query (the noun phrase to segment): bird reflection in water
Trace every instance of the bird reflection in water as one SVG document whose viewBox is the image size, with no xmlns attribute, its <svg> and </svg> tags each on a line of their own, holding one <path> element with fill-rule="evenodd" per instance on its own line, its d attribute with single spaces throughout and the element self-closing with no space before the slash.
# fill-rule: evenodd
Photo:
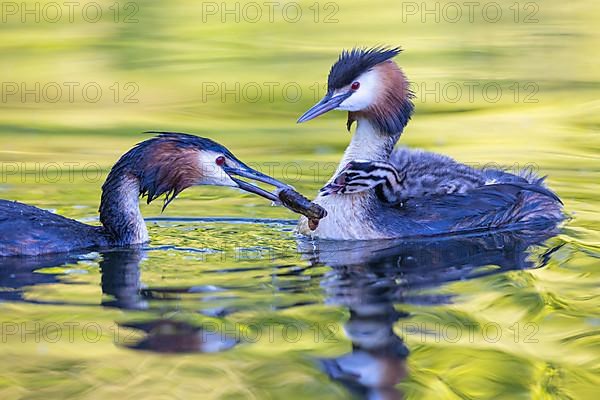
<svg viewBox="0 0 600 400">
<path fill-rule="evenodd" d="M 239 342 L 236 338 L 217 331 L 207 330 L 184 321 L 179 321 L 167 318 L 158 318 L 153 320 L 124 322 L 118 325 L 122 328 L 134 329 L 139 332 L 143 332 L 142 338 L 133 342 L 127 341 L 121 344 L 134 349 L 152 351 L 163 353 L 191 353 L 196 352 L 209 353 L 227 350 L 235 346 Z M 100 264 L 102 276 L 102 291 L 105 296 L 102 305 L 127 309 L 149 309 L 148 300 L 152 298 L 155 291 L 142 286 L 140 278 L 140 270 L 139 266 L 145 255 L 145 251 L 140 248 L 132 248 L 126 249 L 120 248 L 113 251 L 103 253 L 103 258 Z M 181 289 L 172 289 L 171 293 L 190 293 L 190 287 Z"/>
<path fill-rule="evenodd" d="M 514 270 L 540 267 L 556 248 L 547 250 L 539 263 L 530 259 L 530 248 L 555 235 L 553 231 L 542 233 L 507 232 L 499 234 L 434 240 L 379 242 L 302 242 L 299 249 L 312 264 L 323 264 L 331 268 L 322 281 L 328 303 L 346 307 L 349 311 L 349 319 L 344 325 L 344 331 L 352 343 L 352 351 L 337 357 L 321 360 L 324 370 L 332 379 L 341 383 L 358 398 L 379 399 L 400 399 L 403 395 L 396 387 L 408 374 L 406 363 L 409 351 L 403 340 L 394 332 L 394 327 L 400 320 L 409 318 L 408 314 L 397 309 L 397 305 L 411 303 L 430 305 L 448 303 L 451 299 L 445 295 L 422 295 L 414 294 L 417 289 L 431 289 L 452 281 L 468 279 Z"/>
<path fill-rule="evenodd" d="M 414 240 L 355 242 L 299 240 L 298 245 L 302 258 L 309 262 L 308 268 L 325 265 L 330 269 L 319 279 L 326 303 L 347 308 L 350 316 L 343 328 L 352 345 L 352 351 L 337 357 L 317 360 L 327 375 L 344 386 L 357 397 L 391 399 L 400 398 L 401 394 L 397 388 L 409 372 L 405 363 L 410 351 L 395 330 L 399 321 L 411 317 L 397 308 L 402 304 L 411 303 L 428 305 L 448 303 L 452 300 L 446 295 L 431 294 L 432 290 L 449 282 L 468 279 L 515 270 L 540 267 L 556 248 L 548 248 L 539 261 L 532 259 L 532 247 L 541 244 L 556 233 L 553 229 L 545 232 L 511 232 L 465 237 Z M 161 303 L 155 311 L 173 309 L 167 302 L 188 294 L 212 290 L 209 287 L 157 288 L 143 287 L 140 278 L 140 264 L 151 249 L 134 247 L 107 250 L 100 253 L 100 266 L 102 277 L 102 306 L 133 310 L 153 310 L 157 302 Z M 161 311 L 154 320 L 122 322 L 121 327 L 135 329 L 139 334 L 134 342 L 124 344 L 135 349 L 175 353 L 224 351 L 241 343 L 234 338 L 208 332 L 187 322 L 172 320 Z M 61 281 L 56 273 L 36 274 L 38 268 L 75 263 L 82 257 L 67 255 L 32 259 L 2 259 L 0 267 L 0 300 L 25 301 L 24 293 L 27 286 Z M 419 289 L 428 289 L 428 295 L 418 295 Z M 288 290 L 293 281 L 287 280 L 283 289 Z"/>
<path fill-rule="evenodd" d="M 138 350 L 145 350 L 163 353 L 212 353 L 227 350 L 235 346 L 239 342 L 235 337 L 225 335 L 220 332 L 205 330 L 201 327 L 195 326 L 186 322 L 166 319 L 158 319 L 145 322 L 129 322 L 120 324 L 121 327 L 133 329 L 144 332 L 143 338 L 133 343 L 125 343 L 126 346 Z"/>
<path fill-rule="evenodd" d="M 321 360 L 325 372 L 333 379 L 343 384 L 352 393 L 361 398 L 395 399 L 401 397 L 400 392 L 394 387 L 404 379 L 407 373 L 406 361 L 409 351 L 402 339 L 393 332 L 394 325 L 400 318 L 406 318 L 408 314 L 396 311 L 391 303 L 380 302 L 363 306 L 356 304 L 347 306 L 350 310 L 350 317 L 343 327 L 348 338 L 352 343 L 352 351 L 336 358 Z"/>
</svg>

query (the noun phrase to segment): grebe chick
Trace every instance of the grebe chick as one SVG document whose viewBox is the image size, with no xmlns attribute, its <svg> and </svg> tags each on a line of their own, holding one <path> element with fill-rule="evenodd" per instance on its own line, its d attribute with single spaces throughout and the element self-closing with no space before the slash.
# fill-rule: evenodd
<svg viewBox="0 0 600 400">
<path fill-rule="evenodd" d="M 502 170 L 489 168 L 479 169 L 462 164 L 447 156 L 420 150 L 413 150 L 405 148 L 400 148 L 392 153 L 389 163 L 358 160 L 349 162 L 341 172 L 329 183 L 319 190 L 324 197 L 334 193 L 344 194 L 357 193 L 373 188 L 379 199 L 392 205 L 401 205 L 412 199 L 422 198 L 447 194 L 463 194 L 478 187 L 494 184 L 501 181 L 505 184 L 515 184 L 560 200 L 557 196 L 542 185 L 544 178 L 540 179 L 529 169 L 520 170 L 516 176 Z"/>
<path fill-rule="evenodd" d="M 331 69 L 328 79 L 328 92 L 324 98 L 299 118 L 298 123 L 308 121 L 332 110 L 348 111 L 347 130 L 356 122 L 356 130 L 336 171 L 314 201 L 328 211 L 328 216 L 320 221 L 318 228 L 311 232 L 305 218 L 300 219 L 299 232 L 320 238 L 356 240 L 451 234 L 487 230 L 504 230 L 549 223 L 556 224 L 564 218 L 560 199 L 542 184 L 544 180 L 527 171 L 512 174 L 498 169 L 478 169 L 459 163 L 448 157 L 419 150 L 393 149 L 414 111 L 413 96 L 404 73 L 392 59 L 400 53 L 400 48 L 378 48 L 344 50 Z"/>
<path fill-rule="evenodd" d="M 277 202 L 278 198 L 273 194 L 238 178 L 243 177 L 269 184 L 284 190 L 289 186 L 251 168 L 239 160 L 225 147 L 209 139 L 181 133 L 161 132 L 151 132 L 159 135 L 140 143 L 124 154 L 112 168 L 103 186 L 99 210 L 101 226 L 88 225 L 20 202 L 0 200 L 0 256 L 36 255 L 67 252 L 78 249 L 113 246 L 123 246 L 144 243 L 149 240 L 147 229 L 139 208 L 139 196 L 146 197 L 148 203 L 163 195 L 165 196 L 163 210 L 180 193 L 188 187 L 199 185 L 227 186 L 244 190 Z"/>
</svg>

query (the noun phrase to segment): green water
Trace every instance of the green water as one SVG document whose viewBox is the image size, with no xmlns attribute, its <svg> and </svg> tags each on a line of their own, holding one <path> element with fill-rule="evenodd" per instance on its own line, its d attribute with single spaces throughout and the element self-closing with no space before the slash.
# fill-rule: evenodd
<svg viewBox="0 0 600 400">
<path fill-rule="evenodd" d="M 0 195 L 96 224 L 99 190 L 108 169 L 123 152 L 147 136 L 139 132 L 158 129 L 196 133 L 219 141 L 245 161 L 313 196 L 327 179 L 349 139 L 343 114 L 332 114 L 301 126 L 294 121 L 323 94 L 327 71 L 340 49 L 356 45 L 399 44 L 406 50 L 396 59 L 414 85 L 417 111 L 400 143 L 447 154 L 464 162 L 536 168 L 563 199 L 570 219 L 555 237 L 491 237 L 452 242 L 392 244 L 331 248 L 295 238 L 291 213 L 259 198 L 223 188 L 200 187 L 187 190 L 161 215 L 160 204 L 142 205 L 153 242 L 145 249 L 80 254 L 73 259 L 50 259 L 4 266 L 0 276 L 0 398 L 70 398 L 338 398 L 378 396 L 385 398 L 597 398 L 599 391 L 600 259 L 600 131 L 599 8 L 596 1 L 495 2 L 503 17 L 484 2 L 472 12 L 462 6 L 458 22 L 451 2 L 428 3 L 429 15 L 421 3 L 385 1 L 299 2 L 300 21 L 294 9 L 260 7 L 261 18 L 248 2 L 226 4 L 233 14 L 224 13 L 222 2 L 148 1 L 138 3 L 98 1 L 101 16 L 77 2 L 71 23 L 68 8 L 60 6 L 61 18 L 42 1 L 35 13 L 22 15 L 22 3 L 2 4 L 1 38 L 2 104 L 0 111 Z"/>
</svg>

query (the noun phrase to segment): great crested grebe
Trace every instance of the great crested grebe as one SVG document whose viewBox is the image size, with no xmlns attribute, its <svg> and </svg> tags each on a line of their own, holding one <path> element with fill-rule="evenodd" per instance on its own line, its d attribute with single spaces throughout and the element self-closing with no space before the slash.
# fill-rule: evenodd
<svg viewBox="0 0 600 400">
<path fill-rule="evenodd" d="M 459 163 L 448 157 L 419 150 L 393 149 L 413 112 L 412 93 L 405 75 L 392 59 L 401 52 L 399 48 L 377 48 L 344 50 L 329 72 L 327 95 L 299 118 L 299 124 L 332 110 L 348 111 L 347 129 L 357 122 L 356 130 L 334 175 L 321 190 L 315 202 L 327 210 L 328 214 L 313 231 L 305 217 L 300 219 L 298 232 L 320 238 L 354 240 L 436 235 L 479 231 L 516 229 L 524 226 L 555 225 L 564 218 L 560 199 L 543 184 L 543 179 L 527 171 L 514 175 L 498 169 L 476 169 Z"/>
<path fill-rule="evenodd" d="M 66 252 L 78 249 L 97 247 L 122 246 L 144 243 L 149 240 L 147 229 L 139 208 L 139 196 L 147 196 L 148 203 L 165 194 L 164 208 L 184 189 L 197 185 L 212 185 L 239 188 L 277 202 L 278 196 L 235 177 L 244 177 L 272 185 L 282 190 L 290 187 L 251 168 L 239 160 L 225 147 L 209 139 L 187 134 L 166 132 L 151 132 L 159 135 L 138 144 L 122 156 L 112 168 L 103 186 L 99 210 L 101 226 L 92 226 L 19 202 L 0 200 L 0 256 L 35 255 Z"/>
</svg>

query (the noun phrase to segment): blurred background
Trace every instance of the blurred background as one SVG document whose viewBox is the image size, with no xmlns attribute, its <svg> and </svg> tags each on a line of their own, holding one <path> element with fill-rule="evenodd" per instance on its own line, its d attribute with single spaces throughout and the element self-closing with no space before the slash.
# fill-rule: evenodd
<svg viewBox="0 0 600 400">
<path fill-rule="evenodd" d="M 400 385 L 407 398 L 434 397 L 591 398 L 599 385 L 598 312 L 598 259 L 600 255 L 600 81 L 599 30 L 600 8 L 595 0 L 494 1 L 486 2 L 360 0 L 272 2 L 229 1 L 91 1 L 69 3 L 38 1 L 2 2 L 0 30 L 2 101 L 0 108 L 0 197 L 25 202 L 96 224 L 100 187 L 110 167 L 126 149 L 148 137 L 147 130 L 181 131 L 209 137 L 223 144 L 245 162 L 290 183 L 311 198 L 329 177 L 349 140 L 343 113 L 333 113 L 301 126 L 294 121 L 324 94 L 327 72 L 343 48 L 379 45 L 401 46 L 404 50 L 396 59 L 412 83 L 416 111 L 399 144 L 443 153 L 474 165 L 493 163 L 513 168 L 531 167 L 548 177 L 548 185 L 559 193 L 571 218 L 554 244 L 563 246 L 546 268 L 515 275 L 498 275 L 486 286 L 474 281 L 445 286 L 441 292 L 460 296 L 459 305 L 411 309 L 417 320 L 459 322 L 466 318 L 495 320 L 507 329 L 513 315 L 539 324 L 538 344 L 525 345 L 506 337 L 496 344 L 456 346 L 415 343 L 407 377 Z M 206 391 L 226 398 L 343 397 L 345 392 L 310 366 L 305 354 L 331 356 L 350 346 L 339 329 L 337 345 L 309 342 L 254 345 L 218 356 L 158 356 L 115 346 L 108 333 L 98 342 L 46 344 L 10 337 L 0 345 L 0 394 L 1 398 L 74 397 L 98 398 L 113 394 L 190 398 Z M 213 285 L 215 281 L 231 284 L 238 302 L 248 307 L 235 318 L 249 324 L 258 317 L 342 324 L 348 312 L 325 304 L 318 283 L 308 292 L 319 306 L 291 308 L 283 313 L 268 305 L 270 292 L 243 290 L 253 273 L 203 276 L 200 271 L 238 266 L 239 261 L 226 256 L 254 246 L 286 252 L 285 264 L 303 265 L 296 254 L 291 225 L 273 226 L 154 222 L 150 229 L 155 244 L 216 251 L 196 265 L 191 252 L 156 251 L 142 265 L 142 280 L 150 285 Z M 25 288 L 22 302 L 0 303 L 4 321 L 93 321 L 108 329 L 127 316 L 122 310 L 97 308 L 101 292 L 97 253 L 75 264 L 40 272 L 60 274 L 57 282 Z M 200 187 L 188 190 L 164 212 L 163 217 L 222 217 L 292 219 L 296 216 L 263 200 L 223 188 Z M 161 217 L 160 204 L 142 205 L 144 216 Z M 193 313 L 200 305 L 182 304 L 167 313 Z M 271 287 L 267 274 L 253 289 Z M 257 262 L 266 268 L 282 261 Z M 41 300 L 59 305 L 34 305 Z"/>
</svg>

